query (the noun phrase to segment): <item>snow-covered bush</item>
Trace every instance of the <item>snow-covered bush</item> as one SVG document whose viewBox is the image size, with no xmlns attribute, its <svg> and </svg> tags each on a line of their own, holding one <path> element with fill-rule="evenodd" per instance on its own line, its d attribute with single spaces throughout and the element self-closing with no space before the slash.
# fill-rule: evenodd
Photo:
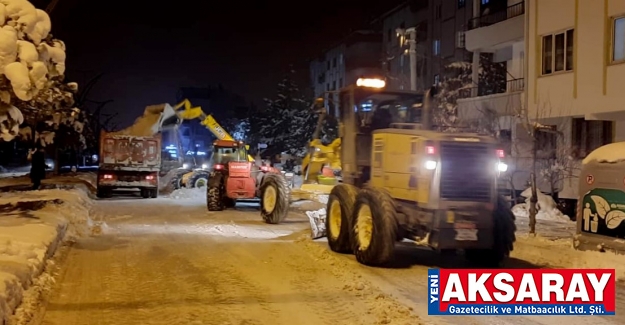
<svg viewBox="0 0 625 325">
<path fill-rule="evenodd" d="M 63 83 L 65 68 L 65 44 L 51 35 L 51 22 L 49 16 L 43 10 L 37 9 L 27 0 L 0 0 L 0 131 L 3 140 L 8 141 L 22 134 L 29 134 L 43 140 L 54 138 L 49 135 L 44 135 L 44 129 L 48 132 L 52 132 L 61 124 L 72 125 L 79 133 L 83 123 L 75 123 L 80 114 L 73 107 L 73 94 L 77 89 L 77 83 Z M 18 127 L 22 122 L 41 131 L 23 130 L 19 132 Z M 43 127 L 38 126 L 43 123 Z"/>
</svg>

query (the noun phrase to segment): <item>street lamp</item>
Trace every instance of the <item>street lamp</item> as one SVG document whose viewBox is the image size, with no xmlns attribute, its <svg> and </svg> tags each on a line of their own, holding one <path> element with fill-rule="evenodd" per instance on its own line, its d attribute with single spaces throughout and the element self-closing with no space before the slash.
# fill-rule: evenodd
<svg viewBox="0 0 625 325">
<path fill-rule="evenodd" d="M 409 48 L 404 54 L 408 53 L 410 56 L 410 71 L 411 91 L 417 91 L 417 78 L 416 74 L 417 58 L 417 54 L 416 50 L 417 46 L 416 33 L 416 28 L 412 27 L 407 29 L 398 28 L 396 31 L 397 35 L 400 39 L 400 45 L 404 47 L 404 43 L 409 43 Z M 408 36 L 408 38 L 405 37 Z"/>
</svg>

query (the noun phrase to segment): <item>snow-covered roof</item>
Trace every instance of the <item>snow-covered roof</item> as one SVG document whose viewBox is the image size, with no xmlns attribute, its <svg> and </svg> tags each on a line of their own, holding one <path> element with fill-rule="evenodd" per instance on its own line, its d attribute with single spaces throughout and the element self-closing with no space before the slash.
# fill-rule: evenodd
<svg viewBox="0 0 625 325">
<path fill-rule="evenodd" d="M 616 163 L 625 161 L 625 142 L 617 142 L 615 143 L 607 144 L 593 151 L 581 162 L 585 165 L 591 162 L 606 163 Z"/>
</svg>

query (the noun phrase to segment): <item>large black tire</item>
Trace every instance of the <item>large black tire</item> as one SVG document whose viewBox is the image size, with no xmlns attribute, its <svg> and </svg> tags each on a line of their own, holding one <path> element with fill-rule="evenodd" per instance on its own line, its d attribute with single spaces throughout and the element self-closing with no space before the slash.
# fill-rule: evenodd
<svg viewBox="0 0 625 325">
<path fill-rule="evenodd" d="M 208 211 L 223 211 L 226 207 L 226 197 L 224 196 L 225 192 L 224 176 L 222 173 L 213 171 L 208 176 L 207 190 L 206 194 L 207 200 L 207 205 Z"/>
<path fill-rule="evenodd" d="M 141 197 L 144 198 L 150 198 L 151 194 L 151 190 L 149 189 L 141 188 L 140 191 Z"/>
<path fill-rule="evenodd" d="M 207 186 L 209 177 L 209 172 L 202 170 L 197 170 L 193 172 L 193 173 L 189 178 L 186 185 L 190 188 L 202 188 Z"/>
<path fill-rule="evenodd" d="M 494 244 L 492 249 L 485 249 L 465 250 L 465 256 L 470 262 L 486 267 L 501 267 L 509 256 L 511 251 L 513 251 L 514 242 L 516 241 L 515 231 L 516 231 L 515 217 L 506 201 L 503 197 L 499 196 L 497 200 L 496 208 L 493 213 L 493 240 Z"/>
<path fill-rule="evenodd" d="M 158 198 L 158 189 L 151 189 L 150 192 L 150 198 Z"/>
<path fill-rule="evenodd" d="M 384 265 L 392 260 L 394 253 L 395 244 L 397 237 L 397 227 L 396 209 L 393 199 L 386 193 L 380 190 L 371 188 L 364 188 L 357 194 L 353 211 L 352 219 L 353 225 L 350 230 L 353 250 L 356 257 L 357 261 L 365 265 L 374 266 Z M 370 234 L 365 231 L 367 227 L 371 227 Z M 367 207 L 371 216 L 367 216 Z M 368 243 L 364 240 L 368 238 Z"/>
<path fill-rule="evenodd" d="M 223 211 L 225 208 L 222 190 L 221 186 L 209 186 L 207 189 L 207 205 L 208 211 Z"/>
<path fill-rule="evenodd" d="M 284 176 L 277 173 L 269 173 L 264 176 L 259 189 L 260 195 L 260 204 L 261 216 L 266 223 L 273 224 L 278 224 L 284 220 L 288 214 L 290 193 L 290 189 Z"/>
<path fill-rule="evenodd" d="M 190 170 L 186 170 L 180 169 L 175 172 L 175 176 L 172 177 L 171 182 L 172 185 L 175 190 L 179 189 L 184 186 L 183 182 L 182 184 L 182 179 L 184 175 L 190 172 Z"/>
<path fill-rule="evenodd" d="M 340 253 L 349 253 L 353 252 L 350 240 L 350 230 L 352 227 L 352 218 L 355 201 L 358 191 L 356 187 L 348 184 L 341 184 L 334 187 L 330 193 L 326 209 L 327 213 L 325 225 L 328 243 L 332 251 Z"/>
</svg>

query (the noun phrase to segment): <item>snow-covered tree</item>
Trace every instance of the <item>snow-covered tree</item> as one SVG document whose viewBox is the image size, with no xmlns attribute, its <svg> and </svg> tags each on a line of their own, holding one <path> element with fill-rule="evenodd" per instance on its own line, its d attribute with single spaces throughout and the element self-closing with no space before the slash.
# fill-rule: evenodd
<svg viewBox="0 0 625 325">
<path fill-rule="evenodd" d="M 257 141 L 268 144 L 268 152 L 275 154 L 285 152 L 289 154 L 300 156 L 304 155 L 317 123 L 317 114 L 311 108 L 311 101 L 304 96 L 294 81 L 294 71 L 291 70 L 277 86 L 277 95 L 274 99 L 265 98 L 265 107 L 254 115 L 251 125 L 251 132 L 257 137 Z"/>
<path fill-rule="evenodd" d="M 472 63 L 461 61 L 448 64 L 444 70 L 444 76 L 440 84 L 437 88 L 437 93 L 435 97 L 438 103 L 438 109 L 436 109 L 432 116 L 434 125 L 441 131 L 456 131 L 458 121 L 457 106 L 457 100 L 466 97 L 471 94 L 472 89 L 477 90 L 477 94 L 482 96 L 501 92 L 506 89 L 506 69 L 505 64 L 492 62 L 492 54 L 485 53 L 480 55 L 480 64 L 477 85 L 473 84 L 472 77 Z"/>
<path fill-rule="evenodd" d="M 323 144 L 329 144 L 338 137 L 338 122 L 336 117 L 332 115 L 327 115 L 324 120 L 322 125 L 321 134 L 321 140 Z"/>
<path fill-rule="evenodd" d="M 530 113 L 527 107 L 520 107 L 516 117 L 523 130 L 523 134 L 517 134 L 515 141 L 515 148 L 519 155 L 528 157 L 520 167 L 529 172 L 530 178 L 528 182 L 531 193 L 529 208 L 529 234 L 536 234 L 536 215 L 538 211 L 538 192 L 540 192 L 540 182 L 549 187 L 552 196 L 557 200 L 557 194 L 561 189 L 565 179 L 576 177 L 577 163 L 572 156 L 572 151 L 563 134 L 570 132 L 570 124 L 565 118 L 553 118 L 553 116 L 571 116 L 566 112 L 555 112 L 548 98 L 539 99 L 534 112 Z"/>
<path fill-rule="evenodd" d="M 83 127 L 83 114 L 79 114 L 79 110 L 74 108 L 73 94 L 77 89 L 77 83 L 64 83 L 65 63 L 65 44 L 50 34 L 51 26 L 50 18 L 43 10 L 37 9 L 27 0 L 0 0 L 0 132 L 2 140 L 9 141 L 21 134 L 46 144 L 53 140 L 55 131 L 60 125 L 69 126 L 80 135 Z M 20 124 L 25 124 L 28 128 L 20 130 Z"/>
</svg>

